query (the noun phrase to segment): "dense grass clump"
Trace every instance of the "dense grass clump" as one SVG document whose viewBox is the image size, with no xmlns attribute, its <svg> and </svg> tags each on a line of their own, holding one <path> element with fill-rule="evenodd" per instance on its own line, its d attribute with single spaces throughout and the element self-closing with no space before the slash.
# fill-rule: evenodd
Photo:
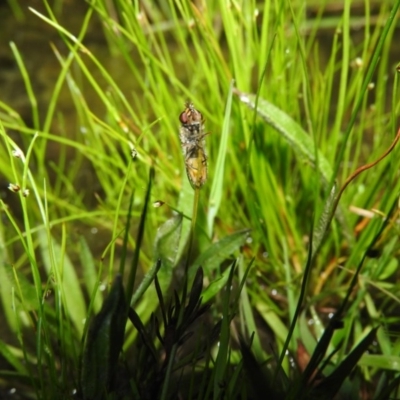
<svg viewBox="0 0 400 400">
<path fill-rule="evenodd" d="M 7 51 L 24 84 L 25 110 L 0 94 L 0 177 L 9 190 L 0 201 L 0 300 L 4 330 L 0 335 L 0 397 L 52 399 L 262 399 L 267 394 L 272 399 L 393 398 L 400 397 L 399 284 L 399 201 L 400 187 L 398 66 L 392 55 L 400 0 L 385 2 L 344 0 L 343 4 L 328 0 L 320 2 L 286 1 L 154 1 L 94 0 L 84 3 L 37 1 L 27 8 L 23 1 L 11 0 L 4 7 L 21 30 L 30 23 L 50 36 L 41 63 L 58 63 L 46 80 L 46 96 L 17 37 Z"/>
</svg>

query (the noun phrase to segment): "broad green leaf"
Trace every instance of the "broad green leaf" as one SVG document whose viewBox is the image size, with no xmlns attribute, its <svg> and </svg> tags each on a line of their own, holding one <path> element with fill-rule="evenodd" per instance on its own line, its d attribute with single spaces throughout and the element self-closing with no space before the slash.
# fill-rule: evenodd
<svg viewBox="0 0 400 400">
<path fill-rule="evenodd" d="M 206 275 L 218 268 L 220 264 L 235 252 L 239 247 L 243 245 L 250 231 L 251 230 L 247 230 L 242 230 L 225 237 L 219 241 L 211 245 L 208 249 L 198 256 L 198 257 L 192 265 L 190 271 L 190 275 L 193 275 L 199 266 L 202 266 L 204 270 Z"/>
<path fill-rule="evenodd" d="M 179 248 L 179 243 L 181 238 L 182 228 L 182 214 L 175 215 L 158 228 L 155 240 L 155 258 L 160 259 L 164 268 L 162 272 L 168 272 L 170 273 L 176 262 Z"/>
<path fill-rule="evenodd" d="M 313 165 L 315 165 L 315 148 L 313 140 L 309 135 L 299 124 L 283 111 L 265 99 L 259 98 L 257 106 L 257 113 L 270 125 L 279 133 L 284 137 L 287 142 L 291 145 L 298 154 L 308 160 Z M 333 173 L 331 165 L 322 153 L 318 149 L 318 169 L 325 183 L 330 182 Z M 241 101 L 249 107 L 254 110 L 255 106 L 255 95 L 243 93 L 235 89 L 235 92 Z"/>
<path fill-rule="evenodd" d="M 182 233 L 183 219 L 182 214 L 177 214 L 168 220 L 158 229 L 155 241 L 155 251 L 154 249 L 155 258 L 161 260 L 161 267 L 157 275 L 160 285 L 162 293 L 165 293 L 170 284 L 173 274 L 173 269 L 175 266 L 178 259 L 179 247 Z M 154 302 L 154 308 L 158 305 Z"/>
</svg>

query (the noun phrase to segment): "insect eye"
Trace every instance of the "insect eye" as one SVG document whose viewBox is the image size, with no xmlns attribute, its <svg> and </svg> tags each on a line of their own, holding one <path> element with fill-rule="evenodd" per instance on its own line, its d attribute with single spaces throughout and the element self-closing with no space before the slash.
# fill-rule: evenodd
<svg viewBox="0 0 400 400">
<path fill-rule="evenodd" d="M 179 119 L 182 124 L 187 124 L 188 122 L 188 116 L 186 112 L 187 111 L 185 111 L 180 114 Z"/>
</svg>

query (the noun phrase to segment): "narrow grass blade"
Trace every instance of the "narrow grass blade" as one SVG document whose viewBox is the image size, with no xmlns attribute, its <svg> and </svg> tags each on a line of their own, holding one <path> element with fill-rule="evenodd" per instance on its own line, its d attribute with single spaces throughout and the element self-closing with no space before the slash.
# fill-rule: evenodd
<svg viewBox="0 0 400 400">
<path fill-rule="evenodd" d="M 348 284 L 348 289 L 344 298 L 339 308 L 335 314 L 339 316 L 343 313 L 346 308 L 350 298 L 357 284 L 359 275 L 366 259 L 369 253 L 374 247 L 374 246 L 381 236 L 383 231 L 389 223 L 393 214 L 397 208 L 398 199 L 395 199 L 392 204 L 390 210 L 387 215 L 382 224 L 376 235 L 371 240 L 360 261 L 357 266 L 356 270 L 349 285 Z"/>
<path fill-rule="evenodd" d="M 393 24 L 396 20 L 398 10 L 400 6 L 400 0 L 394 3 L 390 13 L 383 28 L 382 32 L 379 36 L 378 42 L 375 48 L 363 82 L 362 86 L 351 115 L 350 120 L 347 126 L 341 141 L 341 146 L 338 153 L 334 170 L 334 174 L 332 176 L 332 184 L 339 169 L 340 165 L 343 161 L 343 157 L 348 144 L 348 140 L 358 117 L 360 110 L 365 99 L 365 94 L 368 90 L 368 86 L 374 79 L 373 75 L 378 64 L 386 41 L 386 38 Z"/>
<path fill-rule="evenodd" d="M 99 286 L 98 279 L 98 275 L 94 261 L 93 256 L 91 252 L 88 244 L 84 237 L 80 235 L 79 242 L 80 249 L 79 254 L 82 266 L 84 266 L 83 271 L 83 277 L 87 291 L 91 296 L 93 292 L 95 297 L 91 300 L 94 313 L 95 312 L 99 312 L 102 302 L 102 298 L 100 293 L 97 289 L 94 293 L 94 290 Z"/>
<path fill-rule="evenodd" d="M 345 380 L 356 365 L 363 354 L 372 343 L 375 338 L 378 327 L 371 330 L 368 334 L 351 352 L 341 363 L 335 370 L 335 371 L 324 379 L 311 391 L 311 395 L 323 399 L 323 398 L 330 399 L 337 393 Z"/>
<path fill-rule="evenodd" d="M 232 103 L 233 81 L 231 81 L 228 95 L 223 124 L 222 133 L 219 142 L 219 150 L 214 172 L 214 176 L 209 201 L 209 207 L 207 217 L 208 233 L 209 237 L 212 237 L 213 226 L 215 217 L 216 216 L 222 201 L 224 186 L 224 179 L 225 163 L 230 127 L 230 120 Z"/>
<path fill-rule="evenodd" d="M 400 376 L 398 375 L 387 385 L 385 385 L 383 389 L 377 393 L 375 393 L 373 400 L 385 400 L 393 398 L 393 399 L 396 397 L 391 396 L 392 392 L 396 389 L 399 390 L 400 384 Z"/>
<path fill-rule="evenodd" d="M 124 237 L 123 242 L 122 249 L 120 253 L 120 260 L 119 273 L 123 276 L 124 276 L 126 261 L 128 249 L 128 245 L 130 230 L 131 223 L 132 213 L 134 198 L 134 192 L 132 192 L 130 197 L 129 206 L 128 210 L 127 217 L 124 229 Z"/>
<path fill-rule="evenodd" d="M 5 284 L 8 280 L 9 286 L 6 291 L 4 286 L 3 291 L 10 296 L 10 300 L 12 296 L 12 289 L 15 293 L 15 298 L 19 300 L 22 307 L 24 311 L 28 312 L 33 311 L 37 311 L 39 307 L 39 302 L 36 295 L 36 291 L 34 285 L 30 282 L 29 282 L 28 278 L 15 268 L 11 265 L 7 264 L 3 266 L 6 277 Z M 14 313 L 19 310 L 15 310 L 15 303 L 12 308 Z M 15 313 L 14 318 L 15 320 Z"/>
<path fill-rule="evenodd" d="M 334 214 L 336 201 L 336 185 L 333 185 L 330 193 L 324 204 L 323 210 L 320 216 L 313 233 L 313 246 L 311 258 L 313 260 L 318 251 L 319 250 L 324 238 L 325 238 Z"/>
<path fill-rule="evenodd" d="M 144 344 L 148 349 L 153 358 L 154 362 L 157 363 L 157 351 L 155 347 L 153 342 L 153 338 L 147 333 L 146 329 L 137 313 L 136 313 L 132 307 L 130 307 L 128 313 L 128 317 L 129 319 L 132 323 L 139 333 Z"/>
<path fill-rule="evenodd" d="M 122 279 L 119 274 L 115 280 L 99 314 L 95 316 L 90 325 L 83 354 L 80 378 L 80 383 L 83 399 L 88 400 L 104 398 L 105 394 L 112 390 L 116 374 L 118 370 L 117 366 L 119 356 L 122 346 L 127 314 L 124 290 L 122 284 Z"/>
<path fill-rule="evenodd" d="M 84 321 L 86 318 L 86 304 L 83 295 L 79 279 L 72 263 L 70 259 L 61 246 L 56 242 L 54 238 L 48 236 L 43 230 L 38 230 L 41 253 L 48 276 L 53 274 L 57 281 L 56 283 L 59 287 L 60 291 L 66 310 L 78 332 L 82 335 L 84 327 Z"/>
<path fill-rule="evenodd" d="M 152 282 L 159 271 L 161 267 L 161 260 L 157 260 L 157 261 L 150 270 L 145 276 L 139 286 L 135 292 L 132 297 L 131 304 L 133 306 L 135 305 L 137 301 L 141 298 L 149 287 Z"/>
<path fill-rule="evenodd" d="M 254 262 L 254 257 L 245 270 L 243 256 L 241 255 L 238 260 L 238 272 L 241 283 L 239 290 L 240 296 L 237 301 L 239 303 L 241 319 L 241 330 L 243 335 L 247 335 L 244 337 L 249 337 L 253 334 L 252 344 L 252 348 L 255 356 L 259 358 L 263 355 L 263 351 L 260 338 L 258 332 L 259 332 L 255 321 L 253 308 L 247 288 L 246 283 L 247 277 L 251 267 Z"/>
<path fill-rule="evenodd" d="M 27 377 L 28 377 L 28 371 L 26 367 L 19 357 L 15 355 L 10 346 L 9 346 L 4 342 L 0 339 L 0 351 L 1 357 L 9 363 L 18 373 Z"/>
<path fill-rule="evenodd" d="M 204 278 L 203 270 L 200 266 L 196 272 L 196 274 L 192 284 L 192 286 L 189 297 L 189 301 L 184 313 L 183 320 L 187 319 L 195 310 L 199 306 L 201 302 L 201 298 L 200 298 L 203 286 L 203 276 Z"/>
<path fill-rule="evenodd" d="M 222 391 L 221 385 L 223 382 L 228 362 L 229 344 L 231 316 L 229 307 L 233 277 L 235 270 L 235 263 L 233 263 L 230 269 L 230 272 L 226 289 L 223 299 L 223 309 L 221 331 L 219 344 L 217 357 L 215 362 L 214 375 L 214 380 L 213 385 L 214 387 L 213 400 L 219 399 Z"/>
<path fill-rule="evenodd" d="M 143 240 L 144 234 L 145 224 L 148 207 L 150 200 L 150 196 L 151 192 L 152 182 L 154 178 L 154 169 L 151 167 L 149 175 L 149 180 L 146 194 L 140 220 L 137 234 L 136 245 L 133 258 L 130 269 L 129 274 L 128 282 L 126 290 L 128 303 L 131 304 L 136 274 L 139 262 L 139 258 L 141 246 Z"/>
<path fill-rule="evenodd" d="M 202 294 L 203 303 L 206 303 L 213 298 L 214 298 L 217 293 L 219 293 L 226 284 L 228 280 L 230 271 L 229 269 L 226 269 L 222 274 L 221 276 L 213 280 L 207 288 L 206 287 Z"/>
<path fill-rule="evenodd" d="M 309 362 L 305 370 L 296 382 L 292 386 L 288 398 L 293 399 L 297 399 L 299 395 L 305 393 L 307 389 L 307 385 L 312 376 L 315 372 L 322 361 L 331 342 L 334 331 L 343 327 L 343 325 L 341 321 L 333 317 L 329 322 L 329 323 L 322 336 L 318 342 L 316 346 Z"/>
<path fill-rule="evenodd" d="M 303 128 L 287 114 L 266 100 L 260 97 L 258 100 L 258 104 L 257 113 L 270 125 L 279 133 L 284 137 L 287 142 L 291 145 L 298 154 L 315 166 L 316 161 L 315 156 L 316 152 L 313 140 Z M 318 171 L 319 171 L 323 181 L 327 184 L 332 179 L 332 169 L 329 162 L 321 152 L 318 150 Z M 243 93 L 236 89 L 234 90 L 235 94 L 237 94 L 241 102 L 242 102 L 252 109 L 255 109 L 255 95 Z"/>
<path fill-rule="evenodd" d="M 265 301 L 260 300 L 255 303 L 255 307 L 258 312 L 269 327 L 270 327 L 276 338 L 283 342 L 285 341 L 288 335 L 288 329 L 286 324 L 282 320 L 279 316 Z"/>
<path fill-rule="evenodd" d="M 274 400 L 279 400 L 284 398 L 282 393 L 279 393 L 277 385 L 273 383 L 271 374 L 269 374 L 267 368 L 263 369 L 254 356 L 247 344 L 246 345 L 242 339 L 240 341 L 240 347 L 243 358 L 243 366 L 247 380 L 251 388 L 250 395 L 252 395 L 254 399 L 265 399 L 265 396 L 268 392 L 268 398 Z"/>
<path fill-rule="evenodd" d="M 192 188 L 188 180 L 189 179 L 183 179 L 182 186 L 179 196 L 178 209 L 181 214 L 185 217 L 182 221 L 181 236 L 177 255 L 177 259 L 183 257 L 189 239 L 191 228 L 191 222 L 194 200 L 195 196 L 195 192 Z"/>
<path fill-rule="evenodd" d="M 290 326 L 279 360 L 278 367 L 275 374 L 274 380 L 276 380 L 279 369 L 282 365 L 283 360 L 287 351 L 297 323 L 298 318 L 300 314 L 303 303 L 307 290 L 307 283 L 311 272 L 312 262 L 312 254 L 313 242 L 312 244 L 313 231 L 311 230 L 309 247 L 307 260 L 305 265 L 301 288 L 299 297 L 293 318 L 291 322 Z"/>
<path fill-rule="evenodd" d="M 17 62 L 19 70 L 20 70 L 24 81 L 28 97 L 30 101 L 32 109 L 32 115 L 33 125 L 35 129 L 39 130 L 39 118 L 38 103 L 35 95 L 33 90 L 32 83 L 30 79 L 29 74 L 25 66 L 22 56 L 16 47 L 15 43 L 11 42 L 10 45 L 13 53 Z"/>
</svg>

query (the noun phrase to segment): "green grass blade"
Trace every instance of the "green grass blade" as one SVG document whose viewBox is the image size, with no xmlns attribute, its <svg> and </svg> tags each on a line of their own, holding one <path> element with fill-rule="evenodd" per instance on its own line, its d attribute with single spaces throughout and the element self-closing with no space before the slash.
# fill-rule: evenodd
<svg viewBox="0 0 400 400">
<path fill-rule="evenodd" d="M 227 151 L 230 128 L 231 109 L 232 105 L 233 81 L 231 81 L 225 111 L 222 133 L 219 142 L 219 149 L 214 171 L 214 178 L 212 184 L 209 200 L 209 205 L 207 217 L 208 236 L 212 238 L 214 220 L 218 212 L 223 196 L 224 180 L 225 162 Z"/>
<path fill-rule="evenodd" d="M 217 293 L 219 293 L 222 289 L 227 283 L 229 276 L 230 271 L 231 270 L 227 269 L 222 273 L 222 275 L 212 281 L 207 288 L 205 288 L 202 294 L 202 303 L 206 303 L 210 300 L 215 297 Z"/>
<path fill-rule="evenodd" d="M 310 240 L 307 260 L 304 269 L 304 274 L 302 280 L 301 288 L 294 315 L 291 321 L 289 330 L 279 358 L 279 367 L 282 367 L 282 363 L 287 351 L 294 332 L 296 328 L 297 323 L 303 304 L 303 302 L 307 292 L 307 285 L 309 277 L 311 273 L 312 261 L 312 250 L 313 246 L 312 239 Z M 277 375 L 280 369 L 277 369 L 275 373 L 274 379 L 276 382 Z M 312 231 L 311 231 L 310 239 L 314 236 Z"/>
<path fill-rule="evenodd" d="M 39 115 L 37 99 L 33 90 L 32 83 L 21 54 L 15 44 L 11 41 L 10 46 L 17 62 L 19 70 L 20 70 L 23 78 L 32 109 L 32 113 L 33 127 L 38 130 L 39 128 Z"/>
<path fill-rule="evenodd" d="M 18 373 L 27 377 L 28 375 L 28 371 L 25 364 L 21 361 L 19 356 L 18 353 L 19 351 L 16 352 L 13 348 L 5 343 L 1 340 L 0 341 L 0 353 L 3 359 L 7 361 Z"/>
<path fill-rule="evenodd" d="M 221 239 L 220 241 L 213 243 L 210 247 L 200 254 L 191 266 L 189 275 L 190 279 L 201 265 L 207 275 L 216 270 L 221 264 L 224 261 L 243 245 L 250 232 L 249 230 L 242 230 L 234 233 Z"/>
<path fill-rule="evenodd" d="M 94 312 L 99 312 L 102 303 L 102 299 L 101 294 L 98 289 L 99 284 L 98 273 L 95 265 L 93 256 L 90 249 L 89 245 L 84 237 L 80 235 L 79 240 L 79 244 L 80 250 L 79 252 L 81 263 L 83 267 L 83 277 L 87 292 L 91 295 L 94 294 L 94 298 L 91 299 Z"/>
<path fill-rule="evenodd" d="M 131 304 L 133 293 L 134 286 L 136 275 L 139 263 L 139 259 L 144 233 L 146 221 L 147 212 L 150 200 L 151 189 L 154 176 L 154 169 L 150 168 L 148 185 L 141 214 L 140 220 L 137 233 L 136 246 L 134 251 L 134 255 L 131 264 L 126 291 L 128 304 Z"/>
<path fill-rule="evenodd" d="M 41 229 L 38 233 L 41 252 L 45 268 L 49 276 L 53 276 L 56 281 L 56 284 L 63 302 L 67 315 L 69 315 L 77 331 L 81 336 L 84 328 L 84 322 L 86 318 L 86 305 L 81 288 L 80 281 L 78 277 L 73 264 L 63 248 L 50 236 Z"/>
<path fill-rule="evenodd" d="M 149 271 L 145 276 L 137 289 L 134 293 L 132 297 L 131 306 L 134 307 L 137 301 L 142 298 L 142 297 L 153 281 L 160 269 L 162 264 L 161 264 L 160 260 L 158 260 Z"/>
<path fill-rule="evenodd" d="M 257 113 L 270 125 L 285 138 L 289 145 L 293 147 L 295 151 L 313 165 L 315 165 L 315 156 L 316 152 L 313 140 L 303 128 L 286 113 L 266 100 L 260 97 L 258 100 L 258 104 Z M 323 180 L 326 183 L 330 182 L 332 175 L 332 169 L 329 162 L 322 153 L 318 149 L 318 169 Z M 235 92 L 241 101 L 253 110 L 255 107 L 255 95 L 242 93 L 236 89 Z"/>
<path fill-rule="evenodd" d="M 80 383 L 83 399 L 87 400 L 104 398 L 107 392 L 112 389 L 115 383 L 115 379 L 118 369 L 118 359 L 122 347 L 125 328 L 128 313 L 126 307 L 125 295 L 121 277 L 119 274 L 115 280 L 99 314 L 94 317 L 90 325 L 87 336 L 82 361 Z"/>
<path fill-rule="evenodd" d="M 315 396 L 315 398 L 327 398 L 333 396 L 338 392 L 344 381 L 350 374 L 358 362 L 361 357 L 367 350 L 370 346 L 375 338 L 378 327 L 371 330 L 368 334 L 351 352 L 341 363 L 335 370 L 335 371 L 320 382 L 312 391 L 311 396 Z"/>
<path fill-rule="evenodd" d="M 346 149 L 347 143 L 361 108 L 364 101 L 364 96 L 367 91 L 369 83 L 372 81 L 374 72 L 378 64 L 381 53 L 386 41 L 386 38 L 390 30 L 392 25 L 396 19 L 398 10 L 400 6 L 400 0 L 397 0 L 394 4 L 384 26 L 383 30 L 379 37 L 378 43 L 374 51 L 369 65 L 357 100 L 351 115 L 350 120 L 344 133 L 344 137 L 336 159 L 336 163 L 334 169 L 334 173 L 331 178 L 331 185 L 336 176 L 343 158 Z"/>
<path fill-rule="evenodd" d="M 229 307 L 233 277 L 235 270 L 235 263 L 233 263 L 230 269 L 230 272 L 226 289 L 223 299 L 223 304 L 222 321 L 220 338 L 217 357 L 216 358 L 214 372 L 214 389 L 213 398 L 214 400 L 219 399 L 222 391 L 221 384 L 224 380 L 228 363 L 229 346 L 230 326 L 232 316 L 230 312 Z"/>
<path fill-rule="evenodd" d="M 280 393 L 277 385 L 273 383 L 271 374 L 268 370 L 263 368 L 254 356 L 250 348 L 241 339 L 240 346 L 243 357 L 243 367 L 245 371 L 247 380 L 251 389 L 250 395 L 254 396 L 253 398 L 258 400 L 265 399 L 265 394 L 268 393 L 268 398 L 272 400 L 279 400 L 283 398 L 283 393 Z"/>
</svg>

